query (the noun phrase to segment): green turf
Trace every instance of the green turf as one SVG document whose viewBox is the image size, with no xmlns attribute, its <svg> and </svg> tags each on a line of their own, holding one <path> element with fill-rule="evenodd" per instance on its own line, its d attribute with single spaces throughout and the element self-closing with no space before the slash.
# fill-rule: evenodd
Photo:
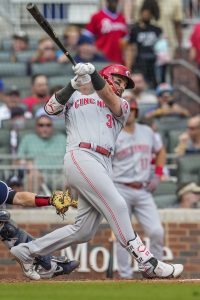
<svg viewBox="0 0 200 300">
<path fill-rule="evenodd" d="M 167 300 L 200 300 L 200 284 L 182 283 L 153 283 L 131 282 L 69 282 L 53 282 L 45 283 L 41 282 L 25 283 L 5 283 L 0 284 L 0 299 L 3 300 L 62 300 L 77 300 L 75 299 L 84 300 L 110 300 L 114 299 L 127 300 L 131 299 L 140 300 L 160 300 L 158 299 Z"/>
</svg>

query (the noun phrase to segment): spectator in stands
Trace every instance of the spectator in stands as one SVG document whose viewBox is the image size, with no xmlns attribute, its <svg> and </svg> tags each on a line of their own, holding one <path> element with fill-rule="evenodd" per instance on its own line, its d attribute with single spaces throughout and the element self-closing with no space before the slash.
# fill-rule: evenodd
<svg viewBox="0 0 200 300">
<path fill-rule="evenodd" d="M 97 49 L 103 53 L 107 60 L 117 63 L 124 63 L 124 50 L 127 40 L 128 30 L 126 22 L 124 17 L 122 13 L 118 11 L 118 0 L 106 0 L 106 7 L 94 14 L 86 28 L 83 32 L 86 35 L 91 37 L 95 39 Z"/>
<path fill-rule="evenodd" d="M 77 45 L 80 35 L 80 27 L 79 27 L 75 25 L 68 25 L 64 30 L 63 39 L 63 43 L 66 48 L 70 53 L 73 57 L 77 52 Z M 69 61 L 66 56 L 61 50 L 57 50 L 56 54 L 57 60 L 60 64 L 61 63 L 69 62 Z"/>
<path fill-rule="evenodd" d="M 104 56 L 98 53 L 97 52 L 93 39 L 90 37 L 85 35 L 81 35 L 78 42 L 77 47 L 77 53 L 74 58 L 77 63 L 82 62 L 105 62 L 106 60 Z"/>
<path fill-rule="evenodd" d="M 191 45 L 191 47 L 189 51 L 189 57 L 190 61 L 195 62 L 196 62 L 197 65 L 199 70 L 200 70 L 200 23 L 197 23 L 194 27 L 192 33 L 190 37 Z M 196 78 L 198 79 L 199 90 L 200 92 L 200 78 L 198 77 Z"/>
<path fill-rule="evenodd" d="M 32 109 L 34 105 L 42 104 L 40 105 L 42 105 L 48 101 L 49 97 L 49 95 L 48 80 L 46 76 L 41 74 L 37 74 L 32 77 L 31 82 L 32 94 L 24 99 L 23 98 L 23 103 L 26 104 L 29 111 L 32 112 Z"/>
<path fill-rule="evenodd" d="M 155 69 L 156 55 L 154 47 L 160 37 L 162 32 L 161 28 L 153 25 L 152 22 L 153 19 L 158 20 L 159 18 L 159 8 L 156 0 L 145 0 L 141 8 L 140 13 L 139 22 L 133 25 L 130 32 L 129 45 L 127 51 L 126 66 L 131 70 L 135 69 L 139 70 L 143 73 L 146 80 L 150 88 L 155 88 L 157 84 Z"/>
<path fill-rule="evenodd" d="M 160 0 L 156 0 L 159 6 L 160 12 L 160 19 L 154 24 L 161 28 L 169 43 L 171 57 L 173 57 L 175 53 L 176 47 L 181 48 L 182 44 L 182 27 L 183 13 L 182 0 L 166 0 L 168 1 Z M 129 18 L 127 15 L 127 19 L 132 20 L 135 22 L 139 21 L 140 10 L 143 4 L 144 0 L 125 0 L 124 3 L 124 11 L 126 11 L 126 16 L 129 12 Z M 151 2 L 151 0 L 148 1 Z"/>
<path fill-rule="evenodd" d="M 181 208 L 199 208 L 200 194 L 200 186 L 199 186 L 194 182 L 189 182 L 187 183 L 181 184 L 177 190 L 178 203 L 178 207 Z"/>
<path fill-rule="evenodd" d="M 146 117 L 149 118 L 168 116 L 173 116 L 188 117 L 190 114 L 188 110 L 177 103 L 176 99 L 175 101 L 174 89 L 170 84 L 166 83 L 162 83 L 157 87 L 156 92 L 158 99 L 158 103 L 157 108 L 146 113 Z"/>
<path fill-rule="evenodd" d="M 154 92 L 152 90 L 148 90 L 146 81 L 145 80 L 144 76 L 141 72 L 137 72 L 137 71 L 132 74 L 132 79 L 134 80 L 135 84 L 135 86 L 133 92 L 135 96 L 135 98 L 138 104 L 157 104 L 158 101 L 156 96 Z"/>
<path fill-rule="evenodd" d="M 18 107 L 19 109 L 21 102 L 20 93 L 19 89 L 15 86 L 11 86 L 10 88 L 5 91 L 4 100 L 4 104 L 0 106 L 0 128 L 3 120 L 6 120 L 11 118 L 11 114 L 12 110 Z"/>
<path fill-rule="evenodd" d="M 49 37 L 45 36 L 43 37 L 41 37 L 38 43 L 38 47 L 35 54 L 33 56 L 31 60 L 31 62 L 35 62 L 42 63 L 57 61 L 56 53 L 56 49 L 55 44 Z"/>
<path fill-rule="evenodd" d="M 193 153 L 200 153 L 200 115 L 196 115 L 198 116 L 191 117 L 188 121 L 188 128 L 187 132 L 182 133 L 179 138 L 179 143 L 177 147 L 176 146 L 175 151 L 179 156 L 181 155 Z"/>
<path fill-rule="evenodd" d="M 18 31 L 20 32 L 17 32 L 13 35 L 12 40 L 11 57 L 11 61 L 16 62 L 17 59 L 16 56 L 17 53 L 23 51 L 28 50 L 29 46 L 29 39 L 28 35 L 24 32 L 22 31 Z"/>
<path fill-rule="evenodd" d="M 47 114 L 36 117 L 35 132 L 25 134 L 20 142 L 18 149 L 18 155 L 24 158 L 19 162 L 22 166 L 24 165 L 29 168 L 28 179 L 28 190 L 31 191 L 33 190 L 33 183 L 35 182 L 38 188 L 43 181 L 45 176 L 55 170 L 60 173 L 63 163 L 63 157 L 65 153 L 66 141 L 65 135 L 60 133 L 55 134 L 54 129 L 53 121 Z M 34 166 L 37 169 L 33 169 Z M 50 169 L 44 169 L 46 168 L 52 168 Z M 60 182 L 62 180 L 59 178 Z"/>
</svg>

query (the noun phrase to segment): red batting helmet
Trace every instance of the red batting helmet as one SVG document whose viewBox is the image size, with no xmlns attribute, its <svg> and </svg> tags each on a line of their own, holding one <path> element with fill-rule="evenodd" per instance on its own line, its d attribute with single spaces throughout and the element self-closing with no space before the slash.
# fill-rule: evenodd
<svg viewBox="0 0 200 300">
<path fill-rule="evenodd" d="M 130 109 L 134 109 L 136 111 L 135 115 L 137 119 L 138 116 L 138 107 L 137 103 L 135 99 L 132 99 L 130 103 Z"/>
<path fill-rule="evenodd" d="M 131 79 L 130 72 L 125 66 L 117 64 L 111 64 L 113 65 L 109 65 L 101 70 L 100 70 L 99 74 L 110 84 L 114 92 L 119 95 L 119 92 L 113 80 L 112 74 L 113 75 L 120 75 L 126 78 L 127 78 L 128 82 L 127 83 L 126 89 L 129 89 L 134 88 L 135 85 L 133 80 Z"/>
</svg>

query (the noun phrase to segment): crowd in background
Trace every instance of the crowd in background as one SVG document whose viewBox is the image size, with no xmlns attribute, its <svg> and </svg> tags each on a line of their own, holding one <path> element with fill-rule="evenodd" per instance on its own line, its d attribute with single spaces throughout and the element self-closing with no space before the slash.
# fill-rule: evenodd
<svg viewBox="0 0 200 300">
<path fill-rule="evenodd" d="M 171 61 L 179 52 L 182 47 L 182 30 L 183 12 L 181 0 L 170 0 L 166 1 L 152 0 L 141 0 L 127 1 L 107 0 L 102 2 L 103 8 L 96 12 L 85 27 L 81 27 L 76 24 L 67 25 L 64 29 L 62 39 L 64 44 L 77 62 L 91 62 L 99 66 L 111 63 L 125 64 L 131 71 L 135 86 L 134 90 L 129 92 L 129 97 L 137 101 L 139 112 L 138 121 L 147 124 L 162 136 L 167 151 L 179 157 L 190 154 L 190 161 L 196 155 L 200 154 L 200 113 L 193 115 L 188 107 L 184 107 L 176 95 L 176 89 L 170 82 L 168 67 Z M 8 61 L 14 64 L 19 61 L 19 53 L 29 53 L 26 63 L 27 73 L 31 83 L 27 88 L 28 92 L 24 95 L 18 86 L 12 84 L 5 88 L 5 77 L 0 78 L 0 135 L 5 137 L 7 128 L 9 131 L 9 138 L 4 140 L 8 143 L 7 149 L 0 140 L 0 154 L 13 154 L 18 156 L 8 163 L 18 167 L 17 180 L 14 171 L 7 173 L 0 171 L 5 180 L 11 180 L 14 175 L 16 187 L 26 183 L 26 187 L 31 191 L 36 189 L 32 183 L 37 180 L 37 188 L 40 192 L 43 183 L 43 191 L 51 190 L 52 183 L 57 187 L 62 188 L 63 179 L 57 180 L 55 174 L 60 172 L 65 149 L 65 131 L 63 118 L 52 118 L 44 114 L 43 106 L 52 94 L 63 87 L 63 82 L 49 86 L 49 77 L 45 74 L 32 74 L 32 65 L 54 63 L 71 67 L 70 62 L 49 37 L 41 36 L 38 40 L 37 49 L 30 49 L 31 38 L 26 32 L 17 32 L 13 35 Z M 194 27 L 190 38 L 191 46 L 188 52 L 188 60 L 196 63 L 198 69 L 200 65 L 200 45 L 199 41 L 200 29 L 200 23 Z M 178 198 L 181 204 L 185 192 L 193 193 L 198 196 L 191 203 L 190 207 L 196 207 L 200 191 L 200 175 L 198 172 L 195 186 L 187 182 L 182 182 L 177 191 Z M 173 121 L 175 126 L 170 128 L 176 136 L 175 148 L 171 148 L 173 134 L 166 129 L 168 125 L 172 125 Z M 173 169 L 168 171 L 165 181 L 178 176 Z M 2 166 L 7 161 L 0 157 Z"/>
</svg>

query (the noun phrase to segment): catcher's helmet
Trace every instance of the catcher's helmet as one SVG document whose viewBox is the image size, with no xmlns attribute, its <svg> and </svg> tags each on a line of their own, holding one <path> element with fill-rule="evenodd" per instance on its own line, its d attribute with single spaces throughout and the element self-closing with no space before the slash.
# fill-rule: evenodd
<svg viewBox="0 0 200 300">
<path fill-rule="evenodd" d="M 137 103 L 135 99 L 133 99 L 132 101 L 131 99 L 130 105 L 130 109 L 134 109 L 136 112 L 135 116 L 136 116 L 137 119 L 138 115 L 138 107 Z"/>
<path fill-rule="evenodd" d="M 116 94 L 119 94 L 119 92 L 113 80 L 112 74 L 113 75 L 120 75 L 126 78 L 127 78 L 128 82 L 127 83 L 126 89 L 129 89 L 134 88 L 135 85 L 133 80 L 131 79 L 130 72 L 125 66 L 117 64 L 113 64 L 107 66 L 101 70 L 100 70 L 99 74 L 110 84 L 113 90 Z"/>
</svg>

